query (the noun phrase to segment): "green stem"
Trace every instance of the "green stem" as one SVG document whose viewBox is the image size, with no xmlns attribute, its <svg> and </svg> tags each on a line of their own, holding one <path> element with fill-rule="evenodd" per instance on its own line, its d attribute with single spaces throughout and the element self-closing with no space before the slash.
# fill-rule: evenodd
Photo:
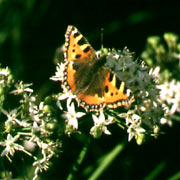
<svg viewBox="0 0 180 180">
<path fill-rule="evenodd" d="M 180 171 L 178 171 L 178 172 L 168 179 L 169 180 L 179 180 L 180 178 Z"/>
<path fill-rule="evenodd" d="M 122 143 L 117 145 L 116 145 L 111 152 L 110 152 L 105 156 L 101 162 L 101 163 L 91 176 L 90 176 L 88 180 L 93 180 L 98 179 L 98 178 L 110 165 L 113 161 L 119 154 L 124 148 L 125 146 L 126 145 Z"/>
<path fill-rule="evenodd" d="M 163 171 L 167 164 L 167 163 L 163 161 L 159 163 L 148 176 L 147 176 L 142 180 L 149 180 L 156 179 L 159 174 Z"/>
<path fill-rule="evenodd" d="M 85 144 L 79 155 L 77 160 L 74 164 L 70 173 L 67 178 L 67 180 L 73 180 L 74 178 L 74 174 L 78 171 L 79 167 L 84 159 L 85 156 L 87 152 L 88 148 L 88 147 L 90 140 L 87 141 L 89 142 Z"/>
</svg>

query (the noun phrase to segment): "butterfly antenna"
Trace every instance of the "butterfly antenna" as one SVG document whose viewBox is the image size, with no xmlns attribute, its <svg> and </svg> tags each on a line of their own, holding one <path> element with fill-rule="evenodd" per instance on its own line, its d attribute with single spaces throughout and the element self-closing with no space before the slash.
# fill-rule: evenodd
<svg viewBox="0 0 180 180">
<path fill-rule="evenodd" d="M 101 29 L 101 50 L 102 52 L 104 48 L 103 45 L 103 33 L 104 29 L 102 27 Z"/>
</svg>

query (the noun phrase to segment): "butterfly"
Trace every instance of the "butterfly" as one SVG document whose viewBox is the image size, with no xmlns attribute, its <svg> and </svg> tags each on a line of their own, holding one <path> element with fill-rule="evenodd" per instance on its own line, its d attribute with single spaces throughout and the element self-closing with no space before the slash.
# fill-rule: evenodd
<svg viewBox="0 0 180 180">
<path fill-rule="evenodd" d="M 106 55 L 98 56 L 96 52 L 83 35 L 78 31 L 76 27 L 69 25 L 66 32 L 65 36 L 64 55 L 64 59 L 65 67 L 63 73 L 62 87 L 65 92 L 69 92 L 77 97 L 76 98 L 79 105 L 83 107 L 87 111 L 95 111 L 97 112 L 101 110 L 106 107 L 111 108 L 116 108 L 120 106 L 129 106 L 129 97 L 125 90 L 125 82 L 121 81 L 112 70 L 110 67 L 106 66 L 106 62 L 107 60 Z"/>
</svg>

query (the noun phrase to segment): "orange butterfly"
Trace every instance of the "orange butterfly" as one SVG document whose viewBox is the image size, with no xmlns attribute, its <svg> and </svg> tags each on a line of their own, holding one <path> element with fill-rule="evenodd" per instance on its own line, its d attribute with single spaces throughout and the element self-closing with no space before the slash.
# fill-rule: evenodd
<svg viewBox="0 0 180 180">
<path fill-rule="evenodd" d="M 106 60 L 106 55 L 98 57 L 95 51 L 83 35 L 73 26 L 68 26 L 65 36 L 64 57 L 65 65 L 65 69 L 63 73 L 63 81 L 62 86 L 65 91 L 68 91 L 75 95 L 76 95 L 76 99 L 79 104 L 87 111 L 98 111 L 106 107 L 112 108 L 116 108 L 120 106 L 129 106 L 129 99 L 128 94 L 124 92 L 125 90 L 125 83 L 121 81 L 111 69 L 109 66 L 105 66 Z"/>
</svg>

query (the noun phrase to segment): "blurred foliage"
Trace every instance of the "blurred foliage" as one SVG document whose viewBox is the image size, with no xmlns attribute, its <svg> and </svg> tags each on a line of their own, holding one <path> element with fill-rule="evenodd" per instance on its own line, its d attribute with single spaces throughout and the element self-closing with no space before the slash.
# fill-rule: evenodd
<svg viewBox="0 0 180 180">
<path fill-rule="evenodd" d="M 13 61 L 14 67 L 16 67 L 15 71 L 15 75 L 18 75 L 22 71 L 23 67 L 23 60 L 22 49 L 24 42 L 24 32 L 23 34 L 24 26 L 25 22 L 27 21 L 31 13 L 35 2 L 34 0 L 22 1 L 10 1 L 2 0 L 0 6 L 0 20 L 1 24 L 0 31 L 0 49 L 1 59 L 4 59 L 3 54 L 5 55 L 5 53 L 9 54 L 9 60 Z"/>
<path fill-rule="evenodd" d="M 180 80 L 180 43 L 178 35 L 177 35 L 173 33 L 164 33 L 163 38 L 156 36 L 148 37 L 147 42 L 146 48 L 145 49 L 142 53 L 141 57 L 151 66 L 160 66 L 161 68 L 161 72 L 163 75 L 161 77 L 163 81 L 175 78 L 175 79 Z M 168 66 L 168 70 L 167 68 Z"/>
</svg>

